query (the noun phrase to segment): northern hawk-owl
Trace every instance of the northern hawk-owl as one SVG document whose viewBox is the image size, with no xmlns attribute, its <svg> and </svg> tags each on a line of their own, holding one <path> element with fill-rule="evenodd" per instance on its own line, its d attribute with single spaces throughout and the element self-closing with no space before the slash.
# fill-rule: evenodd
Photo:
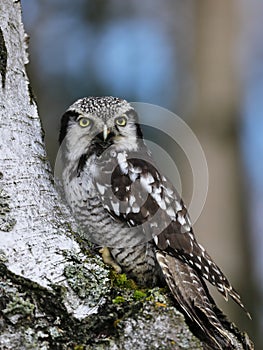
<svg viewBox="0 0 263 350">
<path fill-rule="evenodd" d="M 176 305 L 184 314 L 187 321 L 194 331 L 206 344 L 209 349 L 252 349 L 253 346 L 245 335 L 239 332 L 233 324 L 229 323 L 215 304 L 207 289 L 204 279 L 212 283 L 225 298 L 230 296 L 244 309 L 239 296 L 217 265 L 195 238 L 186 207 L 172 184 L 157 168 L 145 143 L 136 111 L 127 101 L 114 97 L 88 97 L 79 100 L 69 107 L 61 119 L 60 140 L 63 163 L 62 181 L 66 199 L 75 217 L 85 231 L 87 239 L 108 248 L 116 266 L 139 284 L 151 287 L 162 281 L 166 282 L 172 292 Z"/>
</svg>

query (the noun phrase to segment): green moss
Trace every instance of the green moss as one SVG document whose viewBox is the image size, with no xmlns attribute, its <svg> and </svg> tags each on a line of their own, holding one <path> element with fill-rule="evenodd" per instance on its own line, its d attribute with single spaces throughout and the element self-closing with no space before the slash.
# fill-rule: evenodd
<svg viewBox="0 0 263 350">
<path fill-rule="evenodd" d="M 118 296 L 111 301 L 115 304 L 120 304 L 125 302 L 126 301 L 124 297 L 120 296 Z"/>
<path fill-rule="evenodd" d="M 112 270 L 110 275 L 113 285 L 115 292 L 114 298 L 112 300 L 113 304 L 119 304 L 125 302 L 132 303 L 134 302 L 139 305 L 145 302 L 149 302 L 150 301 L 156 303 L 156 306 L 163 306 L 167 304 L 167 299 L 165 296 L 166 289 L 157 287 L 152 289 L 141 288 L 137 286 L 133 280 L 128 278 L 126 274 L 119 274 Z M 120 294 L 123 296 L 116 296 L 116 294 Z"/>
<path fill-rule="evenodd" d="M 137 289 L 137 285 L 136 284 L 132 279 L 128 279 L 126 275 L 127 274 L 119 274 L 114 271 L 111 271 L 111 279 L 113 280 L 113 284 L 118 287 L 122 288 L 133 289 Z"/>
<path fill-rule="evenodd" d="M 74 348 L 74 350 L 84 350 L 85 349 L 84 345 L 75 345 Z"/>
<path fill-rule="evenodd" d="M 135 290 L 133 296 L 134 299 L 136 300 L 140 300 L 146 298 L 147 294 L 144 292 L 140 290 Z"/>
</svg>

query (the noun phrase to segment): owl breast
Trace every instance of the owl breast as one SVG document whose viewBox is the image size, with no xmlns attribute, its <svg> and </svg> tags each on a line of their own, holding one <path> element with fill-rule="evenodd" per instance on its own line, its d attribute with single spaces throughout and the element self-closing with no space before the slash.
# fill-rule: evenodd
<svg viewBox="0 0 263 350">
<path fill-rule="evenodd" d="M 129 227 L 125 221 L 118 221 L 115 217 L 110 215 L 109 211 L 103 205 L 99 194 L 97 188 L 94 184 L 94 172 L 98 171 L 88 161 L 82 172 L 78 174 L 71 167 L 66 167 L 63 172 L 63 183 L 66 199 L 70 206 L 74 216 L 76 218 L 82 236 L 89 241 L 96 244 L 101 247 L 105 246 L 109 248 L 114 259 L 121 267 L 123 272 L 128 274 L 128 276 L 134 279 L 139 285 L 152 286 L 156 285 L 160 275 L 160 270 L 156 260 L 153 242 L 143 242 L 143 244 L 138 244 L 142 239 L 143 231 L 138 227 Z"/>
</svg>

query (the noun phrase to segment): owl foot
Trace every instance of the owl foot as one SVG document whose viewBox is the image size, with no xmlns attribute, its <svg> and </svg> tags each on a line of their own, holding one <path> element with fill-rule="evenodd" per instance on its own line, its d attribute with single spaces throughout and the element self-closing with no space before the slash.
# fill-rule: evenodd
<svg viewBox="0 0 263 350">
<path fill-rule="evenodd" d="M 104 263 L 111 266 L 117 273 L 121 273 L 122 270 L 120 266 L 116 263 L 112 257 L 112 256 L 109 249 L 106 247 L 104 247 L 99 250 L 100 254 L 101 252 L 102 258 Z"/>
</svg>

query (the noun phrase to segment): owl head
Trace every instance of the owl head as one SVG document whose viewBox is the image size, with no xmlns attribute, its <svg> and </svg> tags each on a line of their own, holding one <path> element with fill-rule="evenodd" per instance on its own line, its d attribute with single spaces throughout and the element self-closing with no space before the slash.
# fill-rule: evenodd
<svg viewBox="0 0 263 350">
<path fill-rule="evenodd" d="M 129 151 L 136 151 L 138 147 L 138 139 L 142 139 L 142 133 L 138 121 L 137 115 L 133 107 L 125 100 L 114 97 L 86 97 L 76 101 L 75 103 L 71 105 L 62 117 L 61 122 L 61 126 L 59 140 L 60 144 L 64 144 L 66 148 L 67 152 L 71 154 L 71 158 L 77 158 L 88 152 L 92 149 L 92 153 L 97 153 L 98 155 L 110 146 L 112 146 L 118 151 L 126 150 Z"/>
</svg>

